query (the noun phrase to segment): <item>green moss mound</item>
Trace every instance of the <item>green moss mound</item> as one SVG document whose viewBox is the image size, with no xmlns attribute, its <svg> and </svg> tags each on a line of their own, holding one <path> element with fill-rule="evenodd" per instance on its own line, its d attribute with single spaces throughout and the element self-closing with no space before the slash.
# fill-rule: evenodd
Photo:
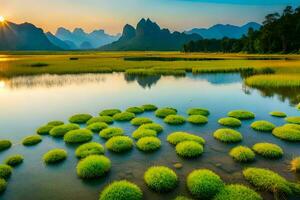
<svg viewBox="0 0 300 200">
<path fill-rule="evenodd" d="M 236 118 L 242 120 L 251 119 L 255 118 L 255 114 L 252 112 L 245 110 L 235 110 L 228 112 L 227 116 L 228 115 L 230 117 Z"/>
<path fill-rule="evenodd" d="M 4 164 L 0 164 L 0 178 L 6 179 L 10 177 L 12 173 L 12 167 L 8 165 Z"/>
<path fill-rule="evenodd" d="M 107 149 L 108 149 L 114 152 L 119 153 L 127 151 L 131 149 L 132 149 L 133 145 L 133 141 L 130 137 L 126 136 L 114 136 L 107 141 L 105 145 Z"/>
<path fill-rule="evenodd" d="M 293 116 L 291 117 L 287 117 L 286 116 L 285 121 L 292 124 L 299 124 L 300 126 L 300 117 L 298 116 Z"/>
<path fill-rule="evenodd" d="M 175 200 L 193 200 L 189 198 L 184 196 L 179 196 L 174 199 Z"/>
<path fill-rule="evenodd" d="M 24 158 L 22 155 L 18 154 L 14 155 L 12 155 L 6 158 L 4 162 L 6 164 L 12 167 L 14 167 L 21 164 L 23 162 Z"/>
<path fill-rule="evenodd" d="M 96 142 L 91 142 L 80 145 L 77 149 L 76 148 L 75 154 L 77 158 L 84 158 L 90 155 L 101 155 L 105 153 L 105 151 L 104 147 L 100 144 Z"/>
<path fill-rule="evenodd" d="M 51 129 L 55 127 L 56 126 L 50 125 L 46 124 L 48 125 L 44 125 L 40 127 L 36 130 L 36 133 L 40 135 L 48 135 Z"/>
<path fill-rule="evenodd" d="M 141 107 L 130 107 L 126 109 L 126 112 L 134 113 L 135 114 L 139 114 L 144 112 L 144 109 Z"/>
<path fill-rule="evenodd" d="M 168 192 L 174 189 L 178 184 L 178 178 L 175 172 L 171 169 L 167 167 L 161 166 L 154 166 L 149 168 L 148 169 L 144 175 L 144 179 L 147 185 L 153 190 L 157 192 Z"/>
<path fill-rule="evenodd" d="M 112 124 L 113 122 L 113 118 L 110 116 L 96 116 L 98 117 L 94 117 L 88 120 L 86 124 L 89 125 L 90 125 L 97 122 L 103 122 L 107 124 Z"/>
<path fill-rule="evenodd" d="M 177 114 L 177 110 L 173 108 L 169 107 L 165 107 L 167 108 L 162 108 L 158 109 L 155 111 L 155 115 L 160 118 L 164 118 L 169 115 L 175 115 Z"/>
<path fill-rule="evenodd" d="M 38 135 L 31 135 L 33 136 L 29 136 L 25 137 L 22 141 L 22 144 L 25 146 L 30 146 L 35 145 L 41 142 L 42 141 L 42 137 Z"/>
<path fill-rule="evenodd" d="M 228 185 L 223 188 L 213 199 L 214 200 L 263 200 L 263 199 L 258 193 L 251 189 L 245 186 L 236 184 L 237 185 Z"/>
<path fill-rule="evenodd" d="M 102 110 L 99 114 L 101 116 L 113 116 L 118 113 L 119 113 L 123 112 L 119 109 L 104 109 L 106 110 Z"/>
<path fill-rule="evenodd" d="M 139 126 L 145 124 L 151 123 L 153 122 L 150 118 L 144 117 L 137 117 L 131 120 L 131 124 L 135 126 Z"/>
<path fill-rule="evenodd" d="M 275 144 L 267 143 L 258 143 L 254 145 L 253 145 L 252 149 L 258 154 L 261 155 L 266 158 L 274 159 L 279 158 L 283 156 L 283 152 L 282 148 Z"/>
<path fill-rule="evenodd" d="M 53 121 L 51 121 L 46 124 L 48 125 L 57 126 L 62 125 L 65 123 L 63 121 L 55 120 Z"/>
<path fill-rule="evenodd" d="M 300 141 L 300 125 L 294 124 L 288 124 L 281 126 L 274 129 L 273 128 L 272 134 L 277 137 L 283 140 L 285 140 L 295 142 Z"/>
<path fill-rule="evenodd" d="M 231 150 L 229 154 L 235 161 L 240 162 L 250 162 L 254 160 L 255 158 L 255 154 L 250 148 L 243 146 L 238 146 L 231 149 Z"/>
<path fill-rule="evenodd" d="M 3 151 L 10 148 L 12 145 L 12 143 L 8 140 L 0 140 L 0 151 Z"/>
<path fill-rule="evenodd" d="M 103 176 L 108 172 L 110 171 L 111 167 L 111 161 L 106 157 L 102 155 L 91 155 L 79 161 L 76 168 L 78 176 L 83 179 L 88 179 L 99 178 Z"/>
<path fill-rule="evenodd" d="M 122 113 L 118 113 L 113 116 L 113 119 L 117 121 L 128 121 L 132 120 L 135 116 L 135 114 L 130 112 L 120 112 Z"/>
<path fill-rule="evenodd" d="M 224 126 L 233 127 L 240 127 L 242 124 L 240 120 L 236 118 L 230 117 L 224 117 L 226 118 L 222 118 L 218 120 L 218 123 Z"/>
<path fill-rule="evenodd" d="M 291 171 L 298 172 L 300 172 L 300 157 L 298 157 L 294 158 L 291 162 Z"/>
<path fill-rule="evenodd" d="M 163 131 L 163 127 L 159 124 L 155 123 L 151 123 L 147 124 L 144 124 L 139 127 L 139 129 L 147 129 L 156 131 L 156 133 L 159 133 Z"/>
<path fill-rule="evenodd" d="M 161 142 L 159 138 L 153 137 L 143 137 L 139 139 L 136 144 L 137 148 L 142 151 L 149 152 L 154 151 L 160 148 L 161 146 Z"/>
<path fill-rule="evenodd" d="M 286 113 L 279 111 L 273 111 L 269 113 L 271 116 L 283 118 L 287 116 Z"/>
<path fill-rule="evenodd" d="M 224 128 L 223 129 L 219 129 L 214 132 L 213 136 L 220 141 L 226 143 L 233 143 L 240 142 L 243 138 L 240 132 L 237 131 L 232 129 Z"/>
<path fill-rule="evenodd" d="M 176 146 L 176 152 L 179 156 L 187 158 L 192 158 L 200 156 L 203 152 L 203 146 L 200 144 L 194 141 L 185 141 L 178 143 Z"/>
<path fill-rule="evenodd" d="M 273 123 L 263 120 L 259 120 L 261 121 L 256 121 L 251 124 L 251 128 L 252 128 L 257 131 L 266 132 L 270 132 L 276 127 Z"/>
<path fill-rule="evenodd" d="M 74 115 L 69 118 L 69 122 L 71 123 L 82 124 L 86 123 L 88 120 L 92 118 L 92 115 L 88 114 L 77 114 L 75 115 Z"/>
<path fill-rule="evenodd" d="M 206 169 L 198 169 L 200 170 L 195 170 L 188 175 L 187 180 L 187 186 L 192 195 L 200 199 L 212 199 L 217 193 L 223 189 L 224 185 L 223 181 L 221 179 L 218 175 L 211 171 Z"/>
<path fill-rule="evenodd" d="M 107 124 L 104 122 L 97 122 L 93 123 L 87 126 L 87 129 L 91 130 L 93 132 L 98 133 L 102 130 L 108 128 L 108 124 Z"/>
<path fill-rule="evenodd" d="M 67 143 L 81 143 L 90 142 L 88 141 L 92 140 L 93 134 L 90 130 L 86 129 L 78 129 L 76 130 L 72 130 L 65 134 L 64 137 L 64 141 Z"/>
<path fill-rule="evenodd" d="M 148 137 L 153 136 L 151 137 L 156 137 L 157 135 L 156 131 L 148 129 L 139 129 L 135 130 L 132 134 L 132 137 L 135 139 L 139 139 L 143 137 Z"/>
<path fill-rule="evenodd" d="M 49 133 L 51 136 L 56 137 L 62 137 L 68 132 L 72 130 L 76 130 L 81 128 L 80 127 L 78 124 L 63 124 L 65 125 L 60 125 L 53 128 Z"/>
<path fill-rule="evenodd" d="M 165 123 L 173 125 L 179 125 L 185 123 L 186 121 L 184 117 L 179 115 L 169 115 L 165 117 L 164 120 Z"/>
<path fill-rule="evenodd" d="M 5 191 L 7 187 L 7 183 L 5 179 L 1 178 L 0 179 L 0 194 L 4 192 Z"/>
<path fill-rule="evenodd" d="M 187 114 L 190 115 L 200 115 L 207 116 L 211 113 L 206 109 L 204 108 L 191 108 L 187 110 Z"/>
<path fill-rule="evenodd" d="M 122 128 L 116 127 L 108 127 L 108 128 L 101 130 L 99 134 L 100 136 L 101 137 L 105 139 L 108 139 L 115 136 L 120 136 L 124 135 L 124 130 Z"/>
<path fill-rule="evenodd" d="M 208 118 L 202 115 L 192 115 L 188 117 L 187 120 L 189 122 L 193 124 L 206 124 L 208 122 Z"/>
<path fill-rule="evenodd" d="M 53 149 L 49 151 L 43 155 L 43 161 L 47 164 L 53 164 L 58 163 L 66 159 L 67 157 L 67 151 L 63 149 Z"/>
<path fill-rule="evenodd" d="M 186 141 L 193 141 L 198 142 L 198 143 L 203 145 L 205 144 L 205 140 L 201 137 L 196 135 L 185 132 L 174 132 L 170 134 L 169 134 L 167 138 L 167 141 L 171 144 L 176 145 L 181 142 Z"/>
<path fill-rule="evenodd" d="M 157 110 L 157 106 L 156 106 L 152 104 L 144 104 L 146 105 L 142 105 L 141 108 L 145 111 L 153 111 Z"/>
<path fill-rule="evenodd" d="M 143 194 L 141 190 L 138 186 L 133 183 L 124 180 L 122 181 L 118 181 L 114 182 L 108 186 L 104 188 L 105 189 L 101 192 L 99 200 L 142 200 L 143 198 Z"/>
</svg>

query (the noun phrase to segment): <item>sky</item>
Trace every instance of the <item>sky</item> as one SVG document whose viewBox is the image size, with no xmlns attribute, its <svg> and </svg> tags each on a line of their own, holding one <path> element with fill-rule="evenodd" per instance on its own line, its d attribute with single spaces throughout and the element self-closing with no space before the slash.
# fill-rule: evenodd
<svg viewBox="0 0 300 200">
<path fill-rule="evenodd" d="M 157 22 L 161 27 L 168 28 L 173 31 L 175 30 L 180 31 L 188 30 L 197 27 L 209 27 L 215 24 L 228 24 L 241 25 L 251 21 L 262 23 L 265 15 L 274 12 L 280 12 L 287 4 L 296 7 L 300 6 L 300 0 L 0 0 L 0 15 L 4 16 L 9 21 L 17 23 L 30 22 L 43 29 L 54 33 L 58 27 L 64 27 L 72 30 L 76 27 L 80 27 L 89 32 L 96 29 L 102 29 L 111 34 L 120 33 L 124 25 L 128 23 L 135 26 L 141 18 L 149 18 L 153 21 Z"/>
</svg>

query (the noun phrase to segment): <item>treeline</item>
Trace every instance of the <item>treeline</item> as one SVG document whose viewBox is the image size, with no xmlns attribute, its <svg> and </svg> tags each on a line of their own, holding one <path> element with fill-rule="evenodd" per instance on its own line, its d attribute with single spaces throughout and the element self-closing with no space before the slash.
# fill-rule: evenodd
<svg viewBox="0 0 300 200">
<path fill-rule="evenodd" d="M 183 50 L 185 52 L 221 52 L 230 53 L 237 52 L 260 53 L 300 53 L 300 6 L 294 10 L 291 6 L 287 6 L 283 11 L 281 15 L 278 13 L 268 14 L 265 18 L 263 25 L 260 29 L 256 31 L 251 28 L 248 31 L 247 35 L 245 35 L 240 39 L 236 39 L 224 38 L 220 40 L 214 39 L 204 39 L 196 41 L 192 41 L 184 45 Z"/>
</svg>

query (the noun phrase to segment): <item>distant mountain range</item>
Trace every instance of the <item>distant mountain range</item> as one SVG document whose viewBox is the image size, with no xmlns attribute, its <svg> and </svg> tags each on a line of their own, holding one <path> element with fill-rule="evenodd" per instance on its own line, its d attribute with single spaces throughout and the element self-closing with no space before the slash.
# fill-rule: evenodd
<svg viewBox="0 0 300 200">
<path fill-rule="evenodd" d="M 250 28 L 254 28 L 252 29 L 256 30 L 260 29 L 261 25 L 255 22 L 251 22 L 242 26 L 238 26 L 227 24 L 228 25 L 218 24 L 213 26 L 207 29 L 205 28 L 195 28 L 189 31 L 187 31 L 184 33 L 191 34 L 198 34 L 202 36 L 203 38 L 208 39 L 221 39 L 225 37 L 237 39 L 241 38 L 244 34 L 246 35 L 249 29 Z"/>
</svg>

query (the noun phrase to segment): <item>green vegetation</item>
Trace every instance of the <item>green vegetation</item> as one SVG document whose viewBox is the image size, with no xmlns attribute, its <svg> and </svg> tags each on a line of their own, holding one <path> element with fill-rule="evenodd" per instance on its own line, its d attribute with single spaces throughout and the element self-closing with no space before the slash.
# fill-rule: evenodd
<svg viewBox="0 0 300 200">
<path fill-rule="evenodd" d="M 161 144 L 161 142 L 159 138 L 155 137 L 143 137 L 139 139 L 136 144 L 137 148 L 142 151 L 149 152 L 154 151 L 160 148 Z"/>
<path fill-rule="evenodd" d="M 226 118 L 222 118 L 218 120 L 218 123 L 225 126 L 232 127 L 240 127 L 242 124 L 240 120 L 236 118 L 230 117 L 224 117 Z"/>
<path fill-rule="evenodd" d="M 104 122 L 97 122 L 93 123 L 87 126 L 86 128 L 92 131 L 92 132 L 96 132 L 98 133 L 102 130 L 108 128 L 108 125 Z"/>
<path fill-rule="evenodd" d="M 211 113 L 206 109 L 204 108 L 191 108 L 187 110 L 187 114 L 190 115 L 200 115 L 207 116 Z"/>
<path fill-rule="evenodd" d="M 152 123 L 152 120 L 150 118 L 144 117 L 137 117 L 131 120 L 131 124 L 135 126 L 138 126 L 149 123 Z"/>
<path fill-rule="evenodd" d="M 43 63 L 39 62 L 37 63 L 33 63 L 29 65 L 32 67 L 45 67 L 50 65 L 47 63 Z"/>
<path fill-rule="evenodd" d="M 160 108 L 155 111 L 155 115 L 160 118 L 164 118 L 169 115 L 175 115 L 177 114 L 177 110 L 173 108 L 169 107 L 165 107 L 167 108 Z"/>
<path fill-rule="evenodd" d="M 269 113 L 271 116 L 283 118 L 287 116 L 286 113 L 279 111 L 273 111 Z"/>
<path fill-rule="evenodd" d="M 139 114 L 144 112 L 144 109 L 141 107 L 130 107 L 126 109 L 126 112 L 134 113 L 135 114 Z"/>
<path fill-rule="evenodd" d="M 12 146 L 12 143 L 8 140 L 0 140 L 0 151 L 2 151 L 8 149 Z"/>
<path fill-rule="evenodd" d="M 18 154 L 14 155 L 12 155 L 6 158 L 4 162 L 6 164 L 12 167 L 14 167 L 21 164 L 23 162 L 24 158 L 22 155 Z"/>
<path fill-rule="evenodd" d="M 285 118 L 285 121 L 289 123 L 295 124 L 299 124 L 300 126 L 300 117 L 299 116 L 295 116 L 293 117 L 289 117 Z"/>
<path fill-rule="evenodd" d="M 235 161 L 242 162 L 250 162 L 254 160 L 255 158 L 255 154 L 250 148 L 243 146 L 238 146 L 231 149 L 231 150 L 229 154 Z"/>
<path fill-rule="evenodd" d="M 63 149 L 53 149 L 49 151 L 43 155 L 43 161 L 47 164 L 53 164 L 58 163 L 66 159 L 67 157 L 67 151 Z"/>
<path fill-rule="evenodd" d="M 118 113 L 113 116 L 113 119 L 117 121 L 128 121 L 132 120 L 135 116 L 135 114 L 130 112 L 120 112 L 122 113 Z"/>
<path fill-rule="evenodd" d="M 76 168 L 78 176 L 83 179 L 88 179 L 99 178 L 105 175 L 110 170 L 111 166 L 111 161 L 106 157 L 102 155 L 92 155 L 88 156 L 79 161 Z"/>
<path fill-rule="evenodd" d="M 93 134 L 90 130 L 86 129 L 78 129 L 76 130 L 72 130 L 68 132 L 64 135 L 64 141 L 67 143 L 81 143 L 90 142 L 88 141 L 92 140 Z"/>
<path fill-rule="evenodd" d="M 124 130 L 122 128 L 116 127 L 108 127 L 108 128 L 101 130 L 99 134 L 100 136 L 101 137 L 105 139 L 108 139 L 115 136 L 120 136 L 124 135 Z"/>
<path fill-rule="evenodd" d="M 84 158 L 90 155 L 101 155 L 105 153 L 105 151 L 104 147 L 100 144 L 96 142 L 91 142 L 80 145 L 77 149 L 76 148 L 75 154 L 77 158 Z"/>
<path fill-rule="evenodd" d="M 113 116 L 118 113 L 121 113 L 121 110 L 117 109 L 104 109 L 106 110 L 102 110 L 99 114 L 101 116 Z"/>
<path fill-rule="evenodd" d="M 53 121 L 51 121 L 46 124 L 48 125 L 57 126 L 62 125 L 65 123 L 63 121 L 55 120 Z"/>
<path fill-rule="evenodd" d="M 184 196 L 178 196 L 173 200 L 193 200 L 189 198 Z"/>
<path fill-rule="evenodd" d="M 202 115 L 192 115 L 188 117 L 187 120 L 189 122 L 193 124 L 206 124 L 208 122 L 208 118 Z"/>
<path fill-rule="evenodd" d="M 72 130 L 76 130 L 81 128 L 80 127 L 78 124 L 63 124 L 65 125 L 60 125 L 53 128 L 49 133 L 51 136 L 56 137 L 62 137 L 68 132 Z"/>
<path fill-rule="evenodd" d="M 234 185 L 227 185 L 212 199 L 215 200 L 263 200 L 263 198 L 257 193 L 253 190 L 245 186 L 236 184 Z"/>
<path fill-rule="evenodd" d="M 200 156 L 203 152 L 203 146 L 197 142 L 193 141 L 185 141 L 178 143 L 176 146 L 176 152 L 179 156 L 187 158 L 192 158 Z"/>
<path fill-rule="evenodd" d="M 174 189 L 178 184 L 178 178 L 175 172 L 171 169 L 167 167 L 161 166 L 154 166 L 149 168 L 148 168 L 144 175 L 144 179 L 147 185 L 153 190 L 157 192 L 168 192 Z"/>
<path fill-rule="evenodd" d="M 55 127 L 56 126 L 50 125 L 46 124 L 48 125 L 44 125 L 40 127 L 36 130 L 36 133 L 40 135 L 48 135 L 51 129 Z"/>
<path fill-rule="evenodd" d="M 205 143 L 205 140 L 201 137 L 196 135 L 185 132 L 174 132 L 170 134 L 169 134 L 167 138 L 167 141 L 171 144 L 176 145 L 181 142 L 186 141 L 194 141 L 202 145 L 206 144 Z"/>
<path fill-rule="evenodd" d="M 256 143 L 252 148 L 256 153 L 262 155 L 262 156 L 267 158 L 274 159 L 279 158 L 283 156 L 283 152 L 282 148 L 275 144 L 267 143 Z"/>
<path fill-rule="evenodd" d="M 273 123 L 263 120 L 259 120 L 261 121 L 256 121 L 251 124 L 251 127 L 255 130 L 265 132 L 270 132 L 276 127 Z"/>
<path fill-rule="evenodd" d="M 141 190 L 138 186 L 133 183 L 124 180 L 122 181 L 116 181 L 109 185 L 101 192 L 99 200 L 142 200 L 143 198 L 143 194 Z"/>
<path fill-rule="evenodd" d="M 139 139 L 143 137 L 147 137 L 151 136 L 156 137 L 157 135 L 156 131 L 149 129 L 139 129 L 135 130 L 132 134 L 132 137 L 135 139 Z"/>
<path fill-rule="evenodd" d="M 195 170 L 188 175 L 187 180 L 187 186 L 192 195 L 199 199 L 211 199 L 219 192 L 223 189 L 224 185 L 223 181 L 221 179 L 218 175 L 211 171 L 206 169 L 198 169 L 200 170 Z"/>
<path fill-rule="evenodd" d="M 159 133 L 163 131 L 163 127 L 159 124 L 155 123 L 148 123 L 150 124 L 145 124 L 141 125 L 138 129 L 140 130 L 143 129 L 147 129 L 157 131 L 155 132 Z"/>
<path fill-rule="evenodd" d="M 245 83 L 250 86 L 260 88 L 284 88 L 299 87 L 300 85 L 300 76 L 295 74 L 277 74 L 273 75 L 257 75 L 249 77 L 245 80 Z"/>
<path fill-rule="evenodd" d="M 114 136 L 107 141 L 105 145 L 107 149 L 108 149 L 114 152 L 121 153 L 129 150 L 132 149 L 133 145 L 133 141 L 130 137 L 126 136 Z"/>
<path fill-rule="evenodd" d="M 255 114 L 249 111 L 245 110 L 234 110 L 227 113 L 229 114 L 226 114 L 230 117 L 236 118 L 242 120 L 248 119 L 252 119 L 255 118 Z"/>
<path fill-rule="evenodd" d="M 75 115 L 74 115 L 69 118 L 69 122 L 71 123 L 82 124 L 86 123 L 88 120 L 92 118 L 92 115 L 88 114 L 77 114 Z"/>
<path fill-rule="evenodd" d="M 144 69 L 127 69 L 125 72 L 126 75 L 131 75 L 148 76 L 163 75 L 168 76 L 166 75 L 179 76 L 184 76 L 186 75 L 186 71 L 185 70 L 173 69 L 174 70 L 158 68 L 154 67 L 156 68 Z M 127 59 L 128 61 L 128 58 Z"/>
<path fill-rule="evenodd" d="M 7 184 L 6 180 L 2 178 L 0 178 L 0 194 L 4 192 L 6 190 Z"/>
<path fill-rule="evenodd" d="M 291 162 L 291 171 L 298 172 L 300 172 L 300 157 L 298 157 L 294 158 Z"/>
<path fill-rule="evenodd" d="M 215 131 L 213 135 L 214 137 L 215 138 L 223 142 L 228 143 L 233 143 L 240 142 L 243 138 L 243 137 L 240 132 L 239 132 L 235 130 L 226 128 L 222 128 Z"/>
<path fill-rule="evenodd" d="M 296 124 L 285 124 L 285 125 L 278 127 L 275 128 L 272 132 L 273 135 L 283 140 L 292 141 L 297 142 L 295 141 L 300 141 L 300 125 Z"/>
<path fill-rule="evenodd" d="M 112 124 L 113 122 L 113 118 L 110 116 L 96 116 L 98 117 L 94 117 L 88 120 L 86 124 L 89 125 L 90 125 L 97 122 L 103 122 L 108 124 Z"/>
<path fill-rule="evenodd" d="M 172 125 L 177 125 L 185 123 L 185 121 L 186 121 L 184 117 L 179 115 L 169 115 L 164 118 L 164 122 Z"/>
<path fill-rule="evenodd" d="M 42 137 L 38 135 L 31 135 L 33 136 L 29 136 L 25 137 L 22 141 L 22 144 L 25 146 L 30 146 L 35 145 L 41 142 L 42 141 Z"/>
<path fill-rule="evenodd" d="M 0 178 L 6 179 L 10 177 L 12 172 L 12 167 L 8 165 L 4 164 L 0 164 Z"/>
<path fill-rule="evenodd" d="M 146 105 L 142 105 L 141 108 L 145 111 L 153 111 L 157 110 L 157 106 L 156 106 L 152 104 L 144 104 Z"/>
</svg>

